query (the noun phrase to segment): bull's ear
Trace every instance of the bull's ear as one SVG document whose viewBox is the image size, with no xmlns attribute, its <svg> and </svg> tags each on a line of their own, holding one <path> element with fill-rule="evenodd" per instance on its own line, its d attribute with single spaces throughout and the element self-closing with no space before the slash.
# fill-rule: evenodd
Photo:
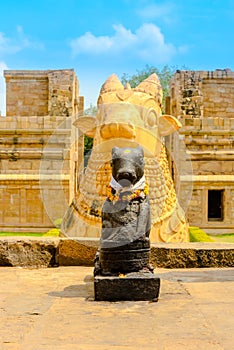
<svg viewBox="0 0 234 350">
<path fill-rule="evenodd" d="M 81 116 L 77 118 L 73 124 L 74 126 L 78 128 L 86 135 L 90 137 L 94 138 L 94 137 L 96 130 L 95 124 L 96 122 L 96 118 L 97 117 L 88 115 L 86 116 Z"/>
<path fill-rule="evenodd" d="M 181 124 L 178 120 L 178 119 L 170 115 L 161 115 L 159 119 L 159 132 L 161 136 L 166 136 L 170 134 L 171 134 L 183 126 Z"/>
<path fill-rule="evenodd" d="M 119 147 L 116 146 L 112 148 L 112 159 L 114 156 L 115 158 L 119 150 Z"/>
</svg>

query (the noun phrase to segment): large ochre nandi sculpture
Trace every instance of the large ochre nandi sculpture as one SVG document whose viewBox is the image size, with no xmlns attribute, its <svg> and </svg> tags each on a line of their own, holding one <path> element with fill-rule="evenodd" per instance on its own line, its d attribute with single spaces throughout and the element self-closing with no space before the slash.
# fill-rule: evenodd
<svg viewBox="0 0 234 350">
<path fill-rule="evenodd" d="M 183 211 L 178 203 L 168 164 L 165 148 L 163 142 L 163 137 L 176 131 L 181 125 L 177 119 L 168 115 L 162 115 L 161 107 L 162 99 L 162 90 L 157 74 L 152 74 L 135 88 L 131 88 L 129 84 L 124 87 L 117 76 L 112 74 L 102 86 L 98 100 L 98 111 L 96 116 L 79 116 L 74 124 L 82 130 L 84 134 L 93 137 L 94 141 L 92 150 L 86 170 L 81 179 L 77 193 L 63 221 L 62 231 L 68 236 L 99 237 L 101 232 L 101 209 L 107 194 L 107 188 L 111 179 L 111 170 L 110 163 L 112 147 L 136 147 L 140 145 L 144 148 L 145 158 L 145 176 L 149 186 L 152 224 L 151 233 L 151 242 L 188 242 L 188 228 Z"/>
</svg>

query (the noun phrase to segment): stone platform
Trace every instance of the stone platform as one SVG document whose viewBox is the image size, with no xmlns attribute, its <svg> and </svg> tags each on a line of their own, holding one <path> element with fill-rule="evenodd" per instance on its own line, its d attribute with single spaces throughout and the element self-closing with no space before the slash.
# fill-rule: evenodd
<svg viewBox="0 0 234 350">
<path fill-rule="evenodd" d="M 160 279 L 152 273 L 136 272 L 134 273 L 129 273 L 125 275 L 115 276 L 96 276 L 94 279 L 94 297 L 95 301 L 158 301 L 159 292 L 160 286 Z"/>
<path fill-rule="evenodd" d="M 65 267 L 32 269 L 13 267 L 0 267 L 0 316 L 1 320 L 0 335 L 0 350 L 145 350 L 233 350 L 234 336 L 233 330 L 234 318 L 234 269 L 158 269 L 154 271 L 161 281 L 160 294 L 158 303 L 146 301 L 97 302 L 93 300 L 93 267 L 69 266 Z"/>
</svg>

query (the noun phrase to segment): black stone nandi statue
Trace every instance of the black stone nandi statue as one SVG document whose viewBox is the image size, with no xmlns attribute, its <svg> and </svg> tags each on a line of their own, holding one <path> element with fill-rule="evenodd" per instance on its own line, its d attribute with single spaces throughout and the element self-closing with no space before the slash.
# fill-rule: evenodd
<svg viewBox="0 0 234 350">
<path fill-rule="evenodd" d="M 95 259 L 95 266 L 94 270 L 95 280 L 95 300 L 140 300 L 157 299 L 157 295 L 150 293 L 150 297 L 146 297 L 145 290 L 147 287 L 143 281 L 156 281 L 159 290 L 159 279 L 153 278 L 153 269 L 150 265 L 149 261 L 150 251 L 150 242 L 149 238 L 151 222 L 150 219 L 150 206 L 148 194 L 148 187 L 145 182 L 144 171 L 144 153 L 142 147 L 138 146 L 137 148 L 122 148 L 114 147 L 112 150 L 112 158 L 111 162 L 112 170 L 112 178 L 108 190 L 108 195 L 102 209 L 102 232 L 100 242 L 100 246 Z M 131 296 L 132 290 L 137 288 L 139 293 L 139 282 L 143 286 L 144 296 Z M 117 288 L 123 284 L 123 276 L 125 281 L 125 288 Z M 100 296 L 102 293 L 110 295 L 106 298 Z M 117 277 L 117 280 L 107 278 L 109 277 Z"/>
</svg>

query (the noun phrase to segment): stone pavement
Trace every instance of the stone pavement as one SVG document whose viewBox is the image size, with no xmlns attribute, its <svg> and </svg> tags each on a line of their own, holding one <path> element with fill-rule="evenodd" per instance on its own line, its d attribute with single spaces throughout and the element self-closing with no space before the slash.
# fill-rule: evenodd
<svg viewBox="0 0 234 350">
<path fill-rule="evenodd" d="M 159 269 L 154 272 L 161 278 L 161 287 L 160 298 L 158 302 L 118 302 L 114 303 L 93 301 L 93 294 L 92 267 L 72 267 L 29 269 L 14 267 L 0 267 L 0 350 L 7 350 L 98 350 L 133 350 L 138 349 L 175 350 L 219 350 L 223 349 L 228 350 L 234 349 L 234 337 L 233 333 L 234 319 L 234 268 L 218 269 Z"/>
</svg>

